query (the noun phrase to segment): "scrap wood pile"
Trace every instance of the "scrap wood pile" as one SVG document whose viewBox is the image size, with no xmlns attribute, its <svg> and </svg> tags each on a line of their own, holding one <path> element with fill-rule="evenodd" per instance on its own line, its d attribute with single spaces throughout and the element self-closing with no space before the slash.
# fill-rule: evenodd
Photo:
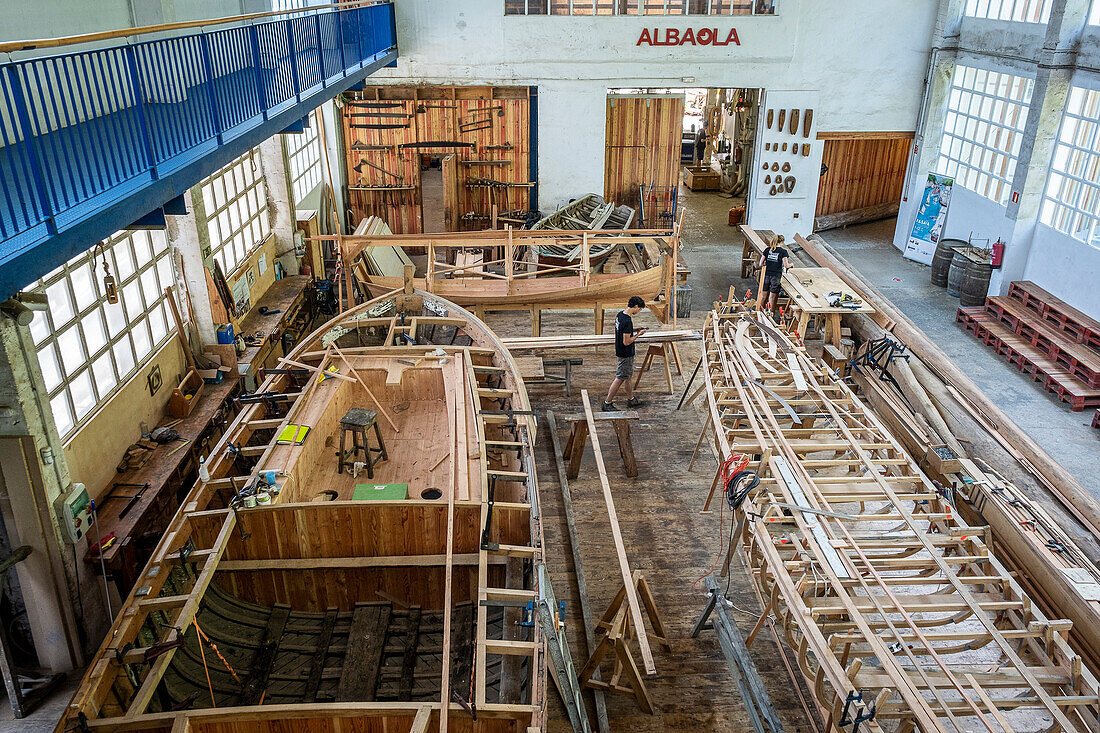
<svg viewBox="0 0 1100 733">
<path fill-rule="evenodd" d="M 871 729 L 887 727 L 905 731 L 1032 729 L 1052 724 L 1054 729 L 1095 729 L 1100 705 L 1093 665 L 1075 652 L 1065 636 L 1077 624 L 1044 614 L 989 547 L 1003 538 L 993 529 L 968 524 L 953 507 L 950 492 L 940 490 L 913 460 L 882 420 L 836 375 L 740 303 L 726 303 L 710 314 L 705 327 L 703 365 L 709 412 L 721 458 L 751 455 L 760 485 L 725 496 L 739 518 L 733 541 L 742 553 L 759 594 L 798 654 L 800 668 L 831 725 L 857 718 Z"/>
</svg>

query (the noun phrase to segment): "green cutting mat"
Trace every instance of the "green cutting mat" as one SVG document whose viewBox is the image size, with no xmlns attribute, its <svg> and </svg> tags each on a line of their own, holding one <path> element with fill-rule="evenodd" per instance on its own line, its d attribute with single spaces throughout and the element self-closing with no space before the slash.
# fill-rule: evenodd
<svg viewBox="0 0 1100 733">
<path fill-rule="evenodd" d="M 356 484 L 352 498 L 354 500 L 403 500 L 408 498 L 408 483 L 391 483 L 389 484 Z"/>
</svg>

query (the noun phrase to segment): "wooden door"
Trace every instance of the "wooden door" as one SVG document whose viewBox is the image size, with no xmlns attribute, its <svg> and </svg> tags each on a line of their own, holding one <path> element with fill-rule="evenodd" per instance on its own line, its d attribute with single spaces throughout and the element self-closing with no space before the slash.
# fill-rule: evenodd
<svg viewBox="0 0 1100 733">
<path fill-rule="evenodd" d="M 639 186 L 673 187 L 679 185 L 680 147 L 683 121 L 684 99 L 682 95 L 609 96 L 607 106 L 604 200 L 637 207 L 639 202 Z"/>
<path fill-rule="evenodd" d="M 820 182 L 816 210 L 818 217 L 900 202 L 912 136 L 908 134 L 886 137 L 861 136 L 857 133 L 845 133 L 843 137 L 824 139 L 823 163 L 826 168 Z"/>
</svg>

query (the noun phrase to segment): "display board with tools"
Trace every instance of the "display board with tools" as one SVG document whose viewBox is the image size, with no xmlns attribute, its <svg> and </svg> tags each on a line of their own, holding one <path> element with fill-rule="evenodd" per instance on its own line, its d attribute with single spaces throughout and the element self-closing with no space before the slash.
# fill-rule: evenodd
<svg viewBox="0 0 1100 733">
<path fill-rule="evenodd" d="M 762 111 L 763 121 L 758 128 L 758 154 L 756 198 L 782 197 L 803 198 L 812 190 L 816 192 L 816 185 L 808 185 L 817 176 L 811 156 L 816 130 L 814 123 L 814 108 L 787 105 L 788 93 L 767 93 Z"/>
<path fill-rule="evenodd" d="M 342 115 L 348 176 L 346 202 L 355 222 L 372 215 L 385 219 L 394 233 L 419 233 L 423 231 L 423 170 L 434 165 L 442 168 L 444 223 L 447 231 L 473 231 L 492 228 L 499 220 L 523 226 L 533 205 L 535 181 L 530 158 L 530 90 L 525 87 L 370 87 L 343 96 Z"/>
</svg>

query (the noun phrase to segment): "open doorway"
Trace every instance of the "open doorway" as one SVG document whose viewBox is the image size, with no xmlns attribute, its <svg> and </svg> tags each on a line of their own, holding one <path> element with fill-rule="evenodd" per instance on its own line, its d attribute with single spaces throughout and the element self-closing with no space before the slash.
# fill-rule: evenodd
<svg viewBox="0 0 1100 733">
<path fill-rule="evenodd" d="M 652 227 L 670 226 L 679 208 L 685 206 L 695 215 L 736 224 L 746 218 L 747 194 L 751 189 L 753 152 L 756 142 L 761 90 L 746 88 L 672 88 L 668 89 L 609 89 L 605 167 L 605 198 L 637 207 L 639 226 Z"/>
<path fill-rule="evenodd" d="M 446 196 L 442 164 L 443 155 L 436 154 L 430 155 L 421 155 L 421 172 L 420 176 L 421 186 L 422 227 L 423 233 L 442 233 L 448 231 L 444 206 L 444 200 Z"/>
</svg>

